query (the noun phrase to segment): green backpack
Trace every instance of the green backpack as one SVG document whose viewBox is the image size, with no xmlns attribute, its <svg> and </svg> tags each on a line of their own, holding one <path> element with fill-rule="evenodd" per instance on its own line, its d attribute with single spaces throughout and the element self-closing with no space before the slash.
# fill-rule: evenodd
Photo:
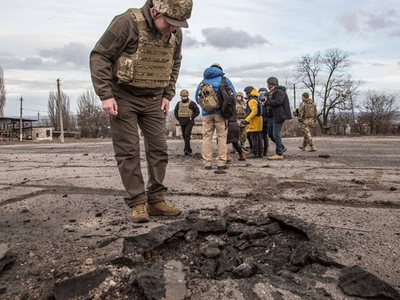
<svg viewBox="0 0 400 300">
<path fill-rule="evenodd" d="M 218 97 L 212 85 L 204 83 L 204 80 L 203 80 L 200 87 L 198 94 L 199 98 L 199 104 L 202 108 L 208 112 L 212 112 L 218 109 L 220 106 L 219 102 Z"/>
</svg>

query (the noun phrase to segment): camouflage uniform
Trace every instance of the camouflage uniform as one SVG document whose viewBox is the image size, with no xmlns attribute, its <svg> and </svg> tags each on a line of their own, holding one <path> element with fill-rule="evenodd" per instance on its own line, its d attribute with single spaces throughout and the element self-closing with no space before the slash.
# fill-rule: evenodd
<svg viewBox="0 0 400 300">
<path fill-rule="evenodd" d="M 242 149 L 243 148 L 247 139 L 246 126 L 242 124 L 242 122 L 246 117 L 246 104 L 243 98 L 243 94 L 239 91 L 237 94 L 236 108 L 237 116 L 237 120 L 240 127 L 239 138 L 239 143 Z M 240 100 L 238 99 L 240 96 Z"/>
<path fill-rule="evenodd" d="M 315 151 L 315 147 L 311 134 L 311 126 L 315 123 L 316 117 L 316 106 L 314 102 L 310 99 L 305 99 L 307 100 L 303 100 L 298 109 L 298 119 L 300 123 L 304 138 L 303 139 L 303 145 L 298 147 L 302 150 L 304 150 L 308 146 L 306 145 L 310 145 L 312 150 Z"/>
<path fill-rule="evenodd" d="M 90 68 L 94 89 L 102 101 L 114 98 L 118 106 L 118 115 L 110 117 L 111 131 L 115 155 L 122 182 L 129 195 L 125 200 L 129 207 L 134 207 L 145 203 L 156 204 L 165 200 L 165 193 L 167 189 L 163 183 L 165 177 L 168 158 L 167 146 L 165 133 L 166 123 L 164 112 L 160 109 L 163 97 L 171 101 L 175 94 L 175 87 L 181 63 L 182 30 L 177 27 L 175 32 L 162 35 L 157 29 L 150 11 L 153 6 L 168 20 L 169 16 L 177 16 L 182 6 L 191 5 L 191 1 L 177 0 L 164 1 L 154 0 L 148 0 L 141 9 L 130 9 L 124 13 L 115 17 L 90 54 Z M 138 130 L 139 126 L 143 134 L 148 171 L 147 194 L 141 170 L 141 165 L 139 144 L 140 140 Z M 191 7 L 188 16 L 179 16 L 185 21 L 190 17 Z"/>
</svg>

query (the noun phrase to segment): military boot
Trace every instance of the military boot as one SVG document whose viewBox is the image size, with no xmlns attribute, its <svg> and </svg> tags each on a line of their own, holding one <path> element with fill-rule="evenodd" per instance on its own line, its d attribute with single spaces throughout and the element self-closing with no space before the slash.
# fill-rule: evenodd
<svg viewBox="0 0 400 300">
<path fill-rule="evenodd" d="M 161 201 L 153 204 L 147 204 L 147 213 L 151 216 L 161 216 L 159 215 L 166 216 L 177 216 L 181 214 L 181 209 L 178 207 L 167 204 L 165 201 Z"/>
<path fill-rule="evenodd" d="M 298 146 L 298 147 L 301 151 L 305 151 L 306 149 L 306 147 L 304 146 Z"/>
<path fill-rule="evenodd" d="M 239 153 L 239 159 L 237 160 L 241 161 L 245 161 L 246 159 L 244 152 L 243 151 L 240 155 Z"/>
<path fill-rule="evenodd" d="M 314 146 L 316 145 L 312 145 L 310 150 L 309 151 L 309 152 L 313 152 L 317 151 L 316 147 Z"/>
<path fill-rule="evenodd" d="M 136 223 L 140 223 L 149 222 L 150 220 L 149 214 L 147 213 L 146 209 L 145 204 L 138 204 L 132 208 L 132 212 L 133 222 Z"/>
</svg>

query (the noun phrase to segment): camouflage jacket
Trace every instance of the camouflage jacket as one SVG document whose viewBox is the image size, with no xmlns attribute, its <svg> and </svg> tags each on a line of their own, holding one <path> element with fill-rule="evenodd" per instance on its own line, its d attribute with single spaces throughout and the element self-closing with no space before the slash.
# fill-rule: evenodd
<svg viewBox="0 0 400 300">
<path fill-rule="evenodd" d="M 129 53 L 135 53 L 138 47 L 138 26 L 129 9 L 126 12 L 115 17 L 110 24 L 103 35 L 96 44 L 90 55 L 90 68 L 93 85 L 96 93 L 102 101 L 116 96 L 123 99 L 129 99 L 133 96 L 160 99 L 164 97 L 170 100 L 174 97 L 176 83 L 179 73 L 182 57 L 181 53 L 182 37 L 182 31 L 178 28 L 175 34 L 177 43 L 173 57 L 173 63 L 171 73 L 170 83 L 164 88 L 141 88 L 117 83 L 117 79 L 113 74 L 113 65 L 122 52 Z M 146 20 L 156 36 L 160 38 L 169 38 L 161 35 L 156 29 L 150 15 L 150 5 L 148 0 L 145 5 L 140 9 Z"/>
</svg>

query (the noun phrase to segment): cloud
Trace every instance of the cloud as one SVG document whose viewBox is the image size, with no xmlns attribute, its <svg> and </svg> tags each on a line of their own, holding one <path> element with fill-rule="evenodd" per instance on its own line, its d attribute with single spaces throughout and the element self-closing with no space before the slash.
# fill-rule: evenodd
<svg viewBox="0 0 400 300">
<path fill-rule="evenodd" d="M 202 29 L 202 34 L 206 41 L 201 43 L 202 46 L 211 46 L 216 48 L 221 49 L 237 48 L 242 49 L 254 47 L 266 44 L 270 44 L 270 42 L 260 35 L 253 35 L 253 36 L 246 32 L 241 30 L 236 30 L 230 27 L 226 27 L 224 28 L 208 28 Z"/>
<path fill-rule="evenodd" d="M 338 16 L 338 20 L 341 25 L 345 28 L 347 32 L 352 33 L 360 32 L 359 31 L 360 29 L 358 23 L 358 17 L 356 12 L 347 12 Z"/>
<path fill-rule="evenodd" d="M 184 32 L 183 43 L 184 47 L 188 47 L 193 48 L 198 46 L 201 44 L 195 39 L 197 38 L 192 37 L 192 35 L 190 31 L 186 31 Z"/>
<path fill-rule="evenodd" d="M 397 13 L 394 9 L 390 9 L 379 13 L 372 13 L 366 14 L 367 19 L 365 23 L 369 29 L 374 30 L 376 30 L 388 28 L 398 24 L 397 22 L 392 19 L 397 19 Z"/>
<path fill-rule="evenodd" d="M 89 53 L 90 51 L 88 47 L 81 43 L 76 43 L 72 42 L 66 45 L 61 48 L 54 48 L 50 50 L 46 50 L 44 49 L 39 51 L 39 54 L 47 59 L 52 61 L 56 64 L 60 64 L 64 66 L 71 66 L 87 68 L 89 59 Z"/>
<path fill-rule="evenodd" d="M 365 33 L 375 32 L 394 27 L 399 26 L 397 11 L 393 9 L 387 9 L 382 11 L 372 13 L 363 11 L 358 12 L 354 11 L 345 12 L 337 16 L 337 20 L 342 27 L 349 33 L 360 33 L 367 34 Z M 400 34 L 400 30 L 396 30 L 393 35 Z"/>
<path fill-rule="evenodd" d="M 399 30 L 396 30 L 390 35 L 395 36 L 400 36 L 400 28 Z"/>
<path fill-rule="evenodd" d="M 43 71 L 64 70 L 87 70 L 89 62 L 89 48 L 83 44 L 79 43 L 69 43 L 61 48 L 45 49 L 38 50 L 38 57 L 30 56 L 24 58 L 18 57 L 10 53 L 0 52 L 0 58 L 1 64 L 4 69 L 15 70 L 39 70 Z"/>
</svg>

